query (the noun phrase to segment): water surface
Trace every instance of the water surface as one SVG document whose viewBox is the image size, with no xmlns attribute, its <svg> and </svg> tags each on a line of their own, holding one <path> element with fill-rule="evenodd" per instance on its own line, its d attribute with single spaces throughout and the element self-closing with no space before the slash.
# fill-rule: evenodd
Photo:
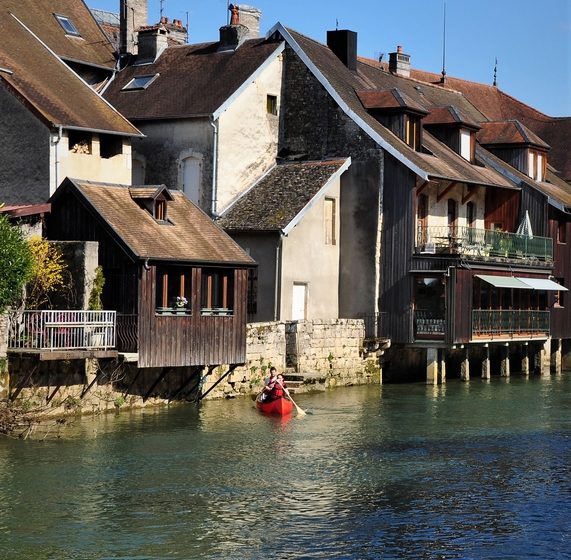
<svg viewBox="0 0 571 560">
<path fill-rule="evenodd" d="M 21 441 L 0 438 L 0 558 L 13 560 L 170 559 L 430 559 L 474 559 L 571 558 L 571 375 L 562 377 L 458 382 L 435 388 L 417 384 L 345 388 L 296 398 L 297 403 L 312 414 L 284 421 L 261 416 L 248 398 L 80 419 L 60 433 L 64 437 Z"/>
</svg>

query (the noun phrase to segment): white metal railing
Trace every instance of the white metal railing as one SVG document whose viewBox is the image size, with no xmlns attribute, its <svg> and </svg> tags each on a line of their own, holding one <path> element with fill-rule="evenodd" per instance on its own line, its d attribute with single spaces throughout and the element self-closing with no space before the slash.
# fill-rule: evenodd
<svg viewBox="0 0 571 560">
<path fill-rule="evenodd" d="M 116 311 L 66 310 L 27 310 L 20 314 L 16 314 L 10 318 L 8 336 L 8 349 L 59 350 L 90 349 L 105 349 L 116 348 Z"/>
</svg>

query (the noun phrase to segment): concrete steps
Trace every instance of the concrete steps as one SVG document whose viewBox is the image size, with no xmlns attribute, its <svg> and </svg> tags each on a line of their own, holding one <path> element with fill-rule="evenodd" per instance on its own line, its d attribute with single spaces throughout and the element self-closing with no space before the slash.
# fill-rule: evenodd
<svg viewBox="0 0 571 560">
<path fill-rule="evenodd" d="M 283 375 L 288 389 L 292 394 L 320 390 L 325 390 L 324 379 L 324 375 L 310 372 L 306 373 L 296 373 L 293 368 L 289 368 L 283 371 Z"/>
</svg>

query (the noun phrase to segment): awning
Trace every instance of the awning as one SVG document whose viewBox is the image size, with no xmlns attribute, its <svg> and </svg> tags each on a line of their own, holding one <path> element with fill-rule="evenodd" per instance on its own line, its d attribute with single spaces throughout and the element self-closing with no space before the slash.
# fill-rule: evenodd
<svg viewBox="0 0 571 560">
<path fill-rule="evenodd" d="M 520 276 L 519 280 L 530 286 L 533 289 L 537 290 L 558 291 L 568 291 L 568 289 L 554 281 L 548 279 L 528 278 L 521 278 Z"/>
<path fill-rule="evenodd" d="M 568 291 L 568 289 L 554 281 L 547 279 L 521 277 L 505 276 L 476 275 L 476 277 L 498 288 L 505 288 L 528 289 L 552 291 Z"/>
<path fill-rule="evenodd" d="M 518 278 L 510 276 L 503 276 L 481 275 L 476 275 L 476 277 L 496 287 L 501 288 L 533 289 L 531 288 L 533 287 L 525 283 Z"/>
</svg>

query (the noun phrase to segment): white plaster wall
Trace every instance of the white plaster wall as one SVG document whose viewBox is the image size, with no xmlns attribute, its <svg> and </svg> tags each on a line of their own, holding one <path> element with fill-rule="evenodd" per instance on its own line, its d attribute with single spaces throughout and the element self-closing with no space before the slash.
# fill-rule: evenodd
<svg viewBox="0 0 571 560">
<path fill-rule="evenodd" d="M 428 227 L 448 227 L 448 199 L 453 198 L 457 203 L 458 210 L 457 227 L 469 227 L 467 220 L 467 203 L 471 202 L 475 205 L 476 211 L 476 222 L 474 227 L 484 230 L 485 201 L 485 187 L 477 187 L 477 191 L 462 205 L 462 200 L 466 193 L 468 188 L 464 185 L 457 185 L 452 189 L 439 201 L 437 201 L 437 195 L 438 191 L 442 192 L 444 187 L 440 186 L 437 192 L 435 188 L 427 189 L 422 193 L 428 195 Z"/>
<path fill-rule="evenodd" d="M 239 194 L 247 188 L 276 162 L 282 82 L 283 56 L 279 54 L 272 63 L 263 70 L 256 80 L 252 82 L 219 118 L 218 173 L 217 213 L 221 211 Z M 267 112 L 267 95 L 277 95 L 278 115 L 272 115 Z"/>
<path fill-rule="evenodd" d="M 292 320 L 292 293 L 294 283 L 307 283 L 306 319 L 337 319 L 339 312 L 338 304 L 339 276 L 339 238 L 340 230 L 339 209 L 340 181 L 336 178 L 327 191 L 305 215 L 301 221 L 283 240 L 280 316 L 280 320 Z M 325 245 L 324 197 L 336 199 L 336 245 Z"/>
<path fill-rule="evenodd" d="M 66 177 L 103 182 L 131 185 L 131 145 L 129 137 L 123 138 L 123 144 L 122 153 L 109 158 L 101 158 L 99 140 L 97 135 L 93 135 L 91 150 L 91 154 L 85 154 L 70 152 L 67 136 L 63 135 L 59 142 L 55 141 L 56 135 L 52 138 L 50 160 L 53 170 L 57 167 L 57 172 L 50 173 L 50 196 Z"/>
</svg>

